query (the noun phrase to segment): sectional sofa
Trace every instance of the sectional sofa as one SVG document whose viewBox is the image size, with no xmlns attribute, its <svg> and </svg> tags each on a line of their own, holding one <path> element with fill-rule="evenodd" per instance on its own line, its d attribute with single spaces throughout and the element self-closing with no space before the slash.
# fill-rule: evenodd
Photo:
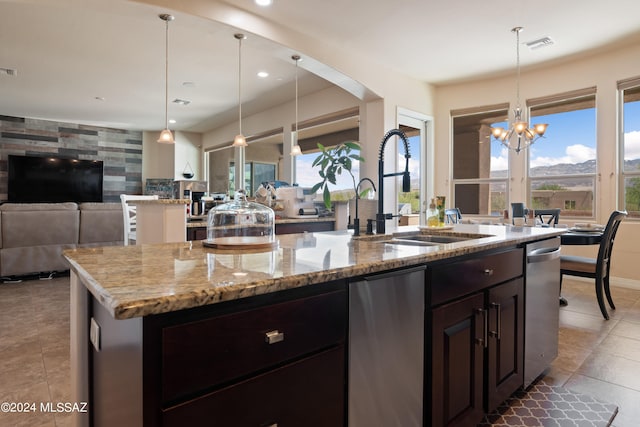
<svg viewBox="0 0 640 427">
<path fill-rule="evenodd" d="M 5 203 L 0 206 L 0 274 L 1 278 L 39 274 L 69 270 L 69 265 L 62 256 L 62 250 L 79 247 L 123 245 L 123 226 L 122 207 L 120 203 L 68 203 Z"/>
</svg>

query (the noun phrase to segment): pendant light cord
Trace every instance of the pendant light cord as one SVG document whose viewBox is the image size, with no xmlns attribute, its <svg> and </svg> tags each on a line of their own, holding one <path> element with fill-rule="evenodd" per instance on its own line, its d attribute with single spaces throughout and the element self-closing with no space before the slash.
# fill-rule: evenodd
<svg viewBox="0 0 640 427">
<path fill-rule="evenodd" d="M 520 108 L 520 62 L 519 35 L 522 30 L 522 27 L 515 27 L 512 31 L 516 32 L 516 59 L 517 77 L 516 81 L 517 85 L 516 91 L 517 99 L 517 108 Z"/>
<path fill-rule="evenodd" d="M 168 78 L 169 56 L 169 47 L 168 49 L 169 39 L 168 35 L 169 27 L 169 21 L 168 17 L 165 21 L 166 26 L 165 27 L 165 129 L 168 129 Z"/>
<path fill-rule="evenodd" d="M 239 45 L 238 52 L 239 50 L 238 59 L 238 93 L 239 115 L 239 134 L 242 135 L 242 116 L 241 85 L 241 81 L 242 59 L 242 40 L 245 36 L 241 34 L 236 34 L 235 37 L 239 40 Z"/>
<path fill-rule="evenodd" d="M 298 62 L 300 58 L 299 56 L 295 55 L 294 54 L 293 59 L 294 59 L 296 64 L 295 73 L 295 131 L 297 135 L 298 129 Z"/>
</svg>

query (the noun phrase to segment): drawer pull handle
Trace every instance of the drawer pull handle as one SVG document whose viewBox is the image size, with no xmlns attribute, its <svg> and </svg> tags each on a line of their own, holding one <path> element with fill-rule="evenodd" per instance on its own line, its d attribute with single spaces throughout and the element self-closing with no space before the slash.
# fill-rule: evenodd
<svg viewBox="0 0 640 427">
<path fill-rule="evenodd" d="M 274 331 L 267 332 L 265 335 L 265 342 L 269 344 L 274 344 L 279 342 L 284 341 L 284 332 L 280 332 L 277 330 L 272 330 Z"/>
<path fill-rule="evenodd" d="M 488 268 L 484 270 L 484 275 L 488 276 L 492 276 L 494 272 L 494 270 L 492 269 L 488 269 Z"/>
</svg>

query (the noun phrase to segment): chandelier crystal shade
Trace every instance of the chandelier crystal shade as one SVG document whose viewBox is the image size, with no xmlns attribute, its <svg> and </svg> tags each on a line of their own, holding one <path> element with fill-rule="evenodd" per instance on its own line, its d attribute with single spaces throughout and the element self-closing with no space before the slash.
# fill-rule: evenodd
<svg viewBox="0 0 640 427">
<path fill-rule="evenodd" d="M 527 148 L 531 145 L 538 139 L 543 136 L 549 124 L 536 124 L 530 129 L 528 122 L 523 116 L 523 112 L 520 106 L 520 56 L 519 45 L 520 47 L 519 35 L 524 27 L 516 27 L 510 30 L 516 34 L 516 50 L 517 86 L 517 101 L 513 119 L 511 126 L 507 129 L 500 127 L 492 127 L 491 132 L 494 138 L 507 148 L 513 150 L 517 153 Z"/>
<path fill-rule="evenodd" d="M 241 86 L 242 64 L 242 41 L 245 37 L 244 34 L 238 33 L 233 35 L 238 41 L 239 45 L 238 46 L 238 95 L 239 121 L 239 133 L 235 137 L 232 146 L 235 147 L 245 147 L 248 145 L 245 137 L 242 132 L 242 109 Z"/>
<path fill-rule="evenodd" d="M 295 54 L 291 57 L 295 62 L 296 67 L 295 72 L 295 129 L 292 133 L 292 150 L 290 154 L 293 156 L 302 155 L 301 149 L 298 143 L 298 63 L 300 59 L 301 59 L 299 55 Z"/>
<path fill-rule="evenodd" d="M 169 22 L 175 20 L 174 16 L 167 14 L 162 14 L 158 17 L 164 21 L 165 21 L 165 128 L 161 132 L 157 141 L 158 143 L 173 144 L 175 143 L 174 137 L 168 126 L 168 78 L 169 56 L 168 50 L 169 41 L 168 30 L 169 26 Z"/>
</svg>

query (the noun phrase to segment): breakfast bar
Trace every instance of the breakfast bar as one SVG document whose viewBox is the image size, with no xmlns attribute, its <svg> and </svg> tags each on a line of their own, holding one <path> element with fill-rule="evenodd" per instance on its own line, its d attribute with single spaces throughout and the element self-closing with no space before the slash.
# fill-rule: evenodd
<svg viewBox="0 0 640 427">
<path fill-rule="evenodd" d="M 525 270 L 524 248 L 527 243 L 556 238 L 565 231 L 560 229 L 463 224 L 451 230 L 427 230 L 416 227 L 400 227 L 384 235 L 353 237 L 351 231 L 340 231 L 278 235 L 276 250 L 223 251 L 204 247 L 201 241 L 77 249 L 64 252 L 71 266 L 71 352 L 73 401 L 89 401 L 89 414 L 76 414 L 76 426 L 271 425 L 361 425 L 376 389 L 371 382 L 380 361 L 373 356 L 394 350 L 383 361 L 390 373 L 395 371 L 394 359 L 405 371 L 407 381 L 388 381 L 390 411 L 374 415 L 397 425 L 445 425 L 441 408 L 456 402 L 443 402 L 439 388 L 453 380 L 436 364 L 445 362 L 437 328 L 455 317 L 463 304 L 473 307 L 463 318 L 471 320 L 473 339 L 458 343 L 457 354 L 467 345 L 492 352 L 488 339 L 478 344 L 488 332 L 477 329 L 495 321 L 487 308 L 473 308 L 500 289 L 510 294 L 503 303 L 502 324 L 507 324 L 501 343 L 517 352 L 506 391 L 500 391 L 501 384 L 487 384 L 476 398 L 470 420 L 485 412 L 483 393 L 489 393 L 488 402 L 510 395 L 522 382 L 522 331 L 510 331 L 511 326 L 522 328 L 522 305 Z M 375 294 L 384 288 L 384 310 L 398 311 L 392 318 L 407 323 L 386 335 L 387 321 L 379 325 L 377 339 L 393 339 L 379 348 L 367 331 L 358 332 L 358 316 L 378 311 Z M 408 297 L 399 291 L 405 287 L 418 297 Z M 411 354 L 405 358 L 402 347 L 411 347 Z M 479 382 L 476 376 L 467 380 L 470 384 Z M 366 303 L 352 304 L 361 296 Z M 371 393 L 358 392 L 365 386 Z"/>
</svg>

